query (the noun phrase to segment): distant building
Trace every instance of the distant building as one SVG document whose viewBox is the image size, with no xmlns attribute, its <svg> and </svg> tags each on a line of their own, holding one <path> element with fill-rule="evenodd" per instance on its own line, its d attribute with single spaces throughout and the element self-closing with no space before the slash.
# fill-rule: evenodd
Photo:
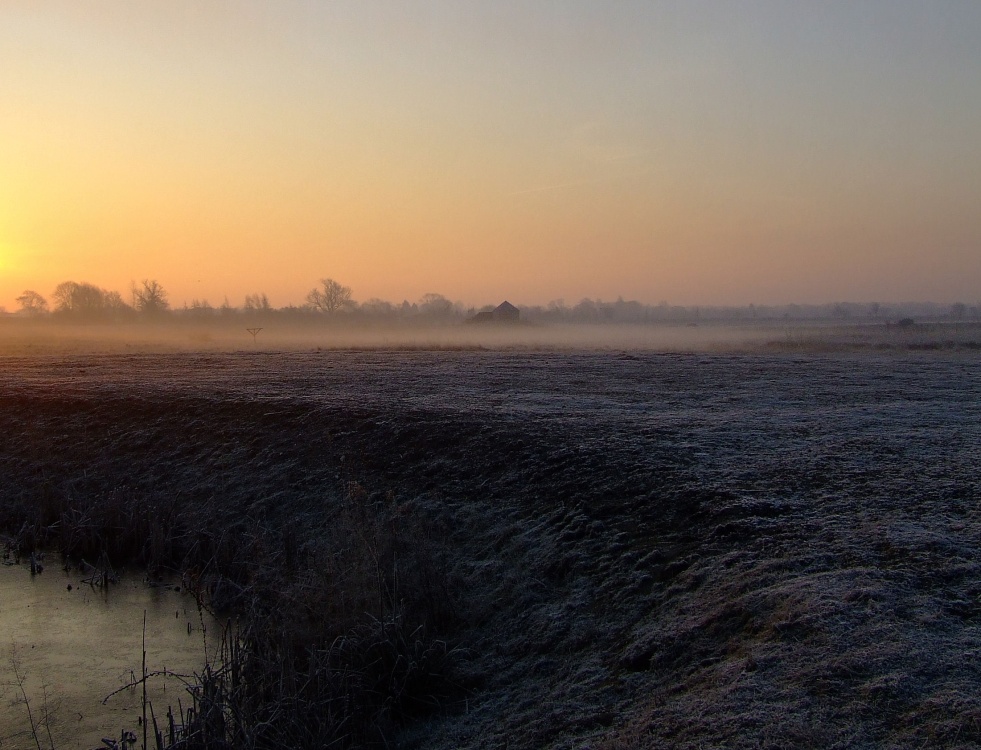
<svg viewBox="0 0 981 750">
<path fill-rule="evenodd" d="M 486 324 L 495 322 L 493 311 L 483 311 L 477 313 L 473 316 L 465 321 L 466 323 L 477 324 Z"/>
<path fill-rule="evenodd" d="M 467 320 L 468 323 L 479 324 L 507 324 L 519 322 L 520 314 L 519 309 L 507 301 L 505 301 L 493 310 L 480 312 Z"/>
<path fill-rule="evenodd" d="M 507 301 L 504 301 L 493 311 L 494 319 L 503 322 L 515 322 L 519 320 L 520 314 L 519 309 Z"/>
</svg>

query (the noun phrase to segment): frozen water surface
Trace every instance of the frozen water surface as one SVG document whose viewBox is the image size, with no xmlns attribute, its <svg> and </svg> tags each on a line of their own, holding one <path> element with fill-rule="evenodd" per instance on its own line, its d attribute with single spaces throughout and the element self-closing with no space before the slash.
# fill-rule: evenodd
<svg viewBox="0 0 981 750">
<path fill-rule="evenodd" d="M 49 740 L 57 748 L 96 748 L 104 737 L 119 740 L 123 728 L 142 734 L 137 721 L 142 715 L 142 687 L 127 687 L 139 678 L 143 664 L 143 618 L 146 613 L 146 668 L 154 675 L 146 685 L 159 720 L 164 722 L 168 705 L 188 701 L 184 683 L 205 666 L 205 629 L 211 627 L 210 638 L 219 637 L 210 615 L 199 611 L 192 596 L 175 592 L 171 586 L 150 587 L 136 575 L 125 577 L 105 590 L 83 583 L 84 575 L 64 571 L 49 555 L 48 564 L 40 574 L 31 574 L 26 565 L 0 565 L 0 748 L 35 748 L 30 719 L 35 722 L 41 747 L 49 747 Z"/>
</svg>

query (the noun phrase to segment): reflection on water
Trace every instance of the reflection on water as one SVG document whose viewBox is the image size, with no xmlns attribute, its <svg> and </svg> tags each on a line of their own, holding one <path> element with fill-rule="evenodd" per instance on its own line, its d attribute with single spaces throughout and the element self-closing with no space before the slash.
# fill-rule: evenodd
<svg viewBox="0 0 981 750">
<path fill-rule="evenodd" d="M 39 728 L 41 747 L 53 746 L 59 750 L 103 748 L 102 737 L 118 739 L 123 728 L 133 731 L 143 739 L 140 727 L 142 687 L 125 688 L 102 703 L 108 694 L 138 680 L 142 669 L 144 611 L 146 615 L 146 661 L 148 672 L 168 672 L 148 680 L 148 697 L 152 702 L 159 722 L 165 716 L 168 704 L 189 703 L 180 675 L 188 676 L 203 668 L 207 655 L 214 657 L 221 629 L 208 614 L 200 612 L 193 597 L 168 587 L 149 587 L 136 575 L 125 577 L 105 591 L 82 582 L 83 574 L 63 571 L 55 562 L 35 576 L 22 565 L 0 565 L 0 745 L 1 749 L 36 747 L 30 731 L 30 716 Z"/>
</svg>

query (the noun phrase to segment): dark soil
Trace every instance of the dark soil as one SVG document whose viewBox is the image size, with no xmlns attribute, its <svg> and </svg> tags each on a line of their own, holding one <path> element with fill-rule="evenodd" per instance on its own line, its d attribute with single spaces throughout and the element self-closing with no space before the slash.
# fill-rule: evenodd
<svg viewBox="0 0 981 750">
<path fill-rule="evenodd" d="M 284 605 L 267 597 L 272 588 L 290 591 L 290 638 L 345 638 L 368 622 L 394 616 L 425 630 L 427 679 L 401 683 L 396 697 L 365 705 L 360 741 L 424 748 L 869 747 L 981 747 L 981 361 L 969 354 L 775 356 L 356 351 L 306 354 L 210 354 L 6 358 L 0 365 L 0 528 L 21 548 L 57 546 L 66 553 L 177 569 L 207 585 L 216 605 L 241 612 Z M 375 587 L 371 570 L 394 571 Z M 358 575 L 350 559 L 372 560 Z M 383 717 L 376 735 L 365 726 Z"/>
</svg>

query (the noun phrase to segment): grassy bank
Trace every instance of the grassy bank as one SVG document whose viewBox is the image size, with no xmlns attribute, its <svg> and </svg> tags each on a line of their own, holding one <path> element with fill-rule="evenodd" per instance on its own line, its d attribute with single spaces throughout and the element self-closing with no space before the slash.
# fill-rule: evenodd
<svg viewBox="0 0 981 750">
<path fill-rule="evenodd" d="M 0 524 L 10 551 L 26 557 L 39 550 L 58 551 L 68 562 L 102 570 L 137 563 L 153 577 L 176 574 L 211 607 L 236 619 L 224 662 L 213 665 L 200 686 L 201 703 L 188 718 L 188 737 L 208 738 L 203 747 L 357 746 L 386 743 L 407 720 L 451 707 L 462 691 L 448 676 L 461 592 L 453 589 L 450 552 L 430 520 L 411 514 L 392 490 L 368 490 L 357 482 L 322 424 L 359 417 L 285 409 L 274 414 L 252 405 L 198 400 L 162 403 L 138 398 L 68 398 L 51 393 L 4 401 L 3 497 L 0 501 Z"/>
<path fill-rule="evenodd" d="M 548 358 L 499 366 L 492 356 L 461 353 L 436 359 L 392 354 L 365 355 L 363 369 L 291 369 L 284 362 L 247 361 L 251 398 L 215 388 L 219 380 L 189 373 L 178 386 L 135 371 L 148 360 L 114 360 L 109 381 L 106 359 L 65 363 L 69 377 L 26 372 L 6 379 L 0 395 L 0 527 L 22 553 L 41 546 L 92 561 L 137 562 L 153 571 L 173 570 L 239 622 L 227 665 L 203 676 L 193 730 L 210 739 L 196 747 L 371 746 L 556 748 L 922 746 L 972 747 L 981 741 L 981 673 L 972 657 L 981 649 L 981 576 L 976 365 L 964 359 L 893 362 L 840 359 Z M 397 368 L 400 387 L 375 391 L 372 378 L 383 368 Z M 275 377 L 284 396 L 261 397 Z M 230 365 L 220 357 L 201 372 Z M 160 369 L 190 363 L 160 359 Z"/>
</svg>

